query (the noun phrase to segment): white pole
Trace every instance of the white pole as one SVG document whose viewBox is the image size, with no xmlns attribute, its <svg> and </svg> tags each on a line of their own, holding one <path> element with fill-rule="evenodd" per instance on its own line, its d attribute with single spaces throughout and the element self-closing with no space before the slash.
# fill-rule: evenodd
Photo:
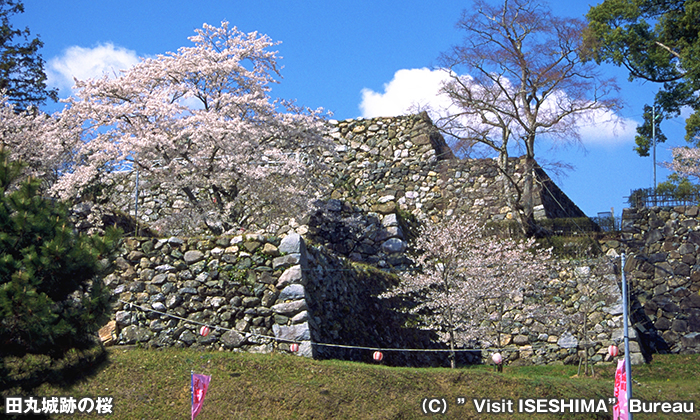
<svg viewBox="0 0 700 420">
<path fill-rule="evenodd" d="M 652 109 L 652 130 L 653 152 L 653 182 L 654 194 L 656 198 L 657 179 L 656 162 L 656 144 L 655 129 L 656 123 L 655 104 Z"/>
<path fill-rule="evenodd" d="M 134 200 L 135 198 L 135 224 L 136 222 L 135 231 L 135 236 L 138 237 L 139 235 L 138 231 L 139 231 L 138 207 L 139 189 L 139 173 L 137 159 L 136 161 L 135 159 L 134 164 L 136 170 L 135 189 Z"/>
<path fill-rule="evenodd" d="M 629 344 L 628 313 L 628 291 L 624 268 L 625 268 L 625 253 L 622 253 L 621 258 L 622 291 L 623 318 L 625 362 L 626 382 L 627 401 L 628 409 L 631 402 L 632 393 L 631 366 Z M 628 411 L 628 419 L 632 420 L 632 413 Z"/>
</svg>

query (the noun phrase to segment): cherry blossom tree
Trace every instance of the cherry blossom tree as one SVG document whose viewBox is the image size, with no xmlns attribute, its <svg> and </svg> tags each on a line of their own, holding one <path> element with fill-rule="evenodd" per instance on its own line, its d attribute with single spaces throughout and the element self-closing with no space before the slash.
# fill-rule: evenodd
<svg viewBox="0 0 700 420">
<path fill-rule="evenodd" d="M 678 147 L 672 148 L 673 160 L 667 166 L 671 169 L 683 175 L 690 176 L 697 178 L 700 178 L 700 148 L 690 147 Z"/>
<path fill-rule="evenodd" d="M 22 162 L 24 177 L 28 176 L 40 178 L 48 185 L 52 180 L 56 180 L 64 164 L 69 158 L 63 144 L 71 143 L 74 135 L 61 121 L 32 107 L 20 112 L 7 96 L 0 96 L 0 149 L 5 150 L 11 160 Z"/>
<path fill-rule="evenodd" d="M 585 120 L 608 118 L 619 105 L 619 100 L 614 97 L 617 87 L 612 79 L 603 78 L 593 63 L 586 63 L 580 56 L 585 23 L 580 19 L 555 17 L 543 3 L 527 0 L 505 0 L 498 5 L 482 0 L 475 0 L 473 6 L 464 12 L 457 26 L 465 32 L 464 42 L 441 56 L 441 65 L 450 75 L 440 91 L 450 99 L 450 107 L 438 111 L 437 124 L 449 135 L 457 140 L 454 147 L 464 155 L 479 149 L 489 155 L 497 154 L 499 167 L 504 175 L 511 176 L 512 171 L 509 153 L 515 147 L 523 148 L 526 168 L 522 184 L 513 179 L 504 186 L 515 216 L 527 236 L 536 232 L 533 215 L 534 161 L 536 143 L 544 136 L 566 143 L 579 140 L 578 127 Z"/>
<path fill-rule="evenodd" d="M 208 220 L 214 213 L 230 227 L 243 223 L 244 218 L 271 210 L 294 213 L 300 210 L 319 186 L 304 184 L 312 177 L 305 177 L 312 149 L 322 145 L 320 130 L 321 111 L 297 107 L 292 102 L 271 98 L 271 86 L 280 76 L 277 52 L 270 49 L 276 44 L 267 36 L 256 32 L 244 33 L 224 22 L 218 27 L 205 25 L 189 38 L 194 44 L 163 55 L 142 59 L 138 64 L 116 76 L 76 81 L 77 94 L 69 99 L 61 117 L 65 125 L 82 129 L 69 146 L 72 160 L 52 189 L 63 198 L 76 196 L 87 186 L 102 182 L 110 171 L 127 160 L 152 183 L 177 188 L 185 193 L 191 206 Z"/>
<path fill-rule="evenodd" d="M 423 329 L 435 331 L 441 341 L 447 343 L 452 351 L 451 364 L 455 368 L 454 350 L 469 344 L 471 340 L 498 342 L 500 314 L 509 309 L 512 302 L 522 302 L 523 294 L 546 276 L 548 262 L 551 258 L 551 251 L 536 247 L 533 240 L 500 239 L 486 232 L 480 224 L 464 216 L 458 216 L 439 223 L 428 223 L 422 226 L 415 244 L 417 270 L 403 275 L 397 287 L 380 295 L 383 299 L 402 297 L 413 303 L 406 311 L 416 315 Z"/>
</svg>

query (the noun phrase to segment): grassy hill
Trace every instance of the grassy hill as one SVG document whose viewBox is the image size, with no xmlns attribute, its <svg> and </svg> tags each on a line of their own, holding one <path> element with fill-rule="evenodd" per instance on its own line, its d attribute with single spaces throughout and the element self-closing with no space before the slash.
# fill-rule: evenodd
<svg viewBox="0 0 700 420">
<path fill-rule="evenodd" d="M 75 398 L 105 396 L 114 397 L 114 414 L 110 416 L 65 415 L 54 418 L 165 419 L 190 419 L 190 371 L 213 376 L 200 419 L 424 419 L 420 404 L 425 397 L 444 398 L 448 404 L 447 413 L 434 418 L 485 419 L 612 418 L 612 405 L 607 405 L 608 414 L 554 414 L 518 413 L 518 399 L 552 398 L 561 399 L 607 399 L 613 396 L 614 368 L 612 363 L 596 367 L 596 377 L 576 377 L 577 366 L 554 366 L 506 367 L 502 374 L 487 366 L 466 367 L 453 370 L 442 368 L 398 368 L 349 362 L 311 360 L 291 355 L 273 354 L 268 355 L 221 352 L 206 352 L 184 349 L 151 350 L 115 347 L 108 350 L 107 360 L 101 363 L 91 376 L 69 387 L 44 384 L 31 393 L 35 396 L 71 396 Z M 700 418 L 700 355 L 656 355 L 652 364 L 633 367 L 634 397 L 647 401 L 693 401 L 695 413 L 663 416 L 659 414 L 637 414 L 634 419 L 681 418 Z M 514 414 L 478 414 L 472 399 L 489 398 L 493 401 L 512 398 Z M 463 398 L 466 404 L 458 405 L 458 398 Z"/>
</svg>

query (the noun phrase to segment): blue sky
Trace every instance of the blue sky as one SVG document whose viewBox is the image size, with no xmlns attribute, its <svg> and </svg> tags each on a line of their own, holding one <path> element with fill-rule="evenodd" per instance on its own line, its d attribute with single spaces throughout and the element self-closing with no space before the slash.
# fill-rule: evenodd
<svg viewBox="0 0 700 420">
<path fill-rule="evenodd" d="M 440 53 L 461 42 L 463 34 L 454 27 L 463 10 L 471 6 L 469 1 L 442 0 L 437 2 L 406 0 L 402 2 L 347 0 L 294 2 L 289 0 L 240 1 L 130 0 L 24 0 L 26 12 L 13 18 L 12 24 L 19 28 L 26 26 L 46 44 L 41 51 L 52 86 L 60 88 L 61 97 L 69 96 L 72 77 L 97 77 L 104 71 L 112 72 L 132 64 L 141 57 L 164 53 L 191 44 L 187 38 L 205 23 L 217 26 L 225 19 L 245 32 L 258 31 L 279 42 L 283 79 L 273 92 L 275 96 L 297 100 L 299 104 L 315 108 L 322 107 L 333 112 L 335 119 L 399 114 L 417 100 L 406 93 L 427 92 L 435 83 L 435 67 Z M 635 124 L 641 121 L 642 104 L 650 103 L 658 86 L 650 83 L 629 82 L 623 70 L 606 65 L 605 73 L 617 77 L 625 107 L 618 117 L 627 124 L 615 126 L 603 122 L 582 131 L 582 145 L 553 148 L 546 142 L 536 152 L 540 163 L 561 162 L 575 167 L 560 176 L 552 175 L 567 195 L 590 217 L 614 207 L 618 216 L 631 189 L 652 187 L 652 159 L 639 157 L 633 152 Z M 669 141 L 657 148 L 657 162 L 669 161 L 669 147 L 684 144 L 683 118 L 661 123 Z M 582 17 L 593 3 L 583 2 L 551 3 L 555 15 Z M 669 172 L 660 166 L 657 170 L 658 182 L 663 181 Z M 59 109 L 53 105 L 47 111 Z"/>
</svg>

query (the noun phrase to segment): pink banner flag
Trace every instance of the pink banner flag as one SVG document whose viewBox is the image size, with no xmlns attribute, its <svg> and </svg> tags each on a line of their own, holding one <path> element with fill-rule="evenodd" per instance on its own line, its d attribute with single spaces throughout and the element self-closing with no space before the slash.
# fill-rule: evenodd
<svg viewBox="0 0 700 420">
<path fill-rule="evenodd" d="M 615 377 L 614 391 L 614 395 L 617 401 L 617 402 L 613 407 L 613 420 L 628 420 L 628 412 L 627 389 L 625 365 L 625 359 L 619 359 Z"/>
<path fill-rule="evenodd" d="M 192 385 L 192 396 L 191 419 L 194 420 L 201 410 L 203 405 L 203 403 L 211 377 L 206 375 L 192 373 L 191 383 Z"/>
</svg>

